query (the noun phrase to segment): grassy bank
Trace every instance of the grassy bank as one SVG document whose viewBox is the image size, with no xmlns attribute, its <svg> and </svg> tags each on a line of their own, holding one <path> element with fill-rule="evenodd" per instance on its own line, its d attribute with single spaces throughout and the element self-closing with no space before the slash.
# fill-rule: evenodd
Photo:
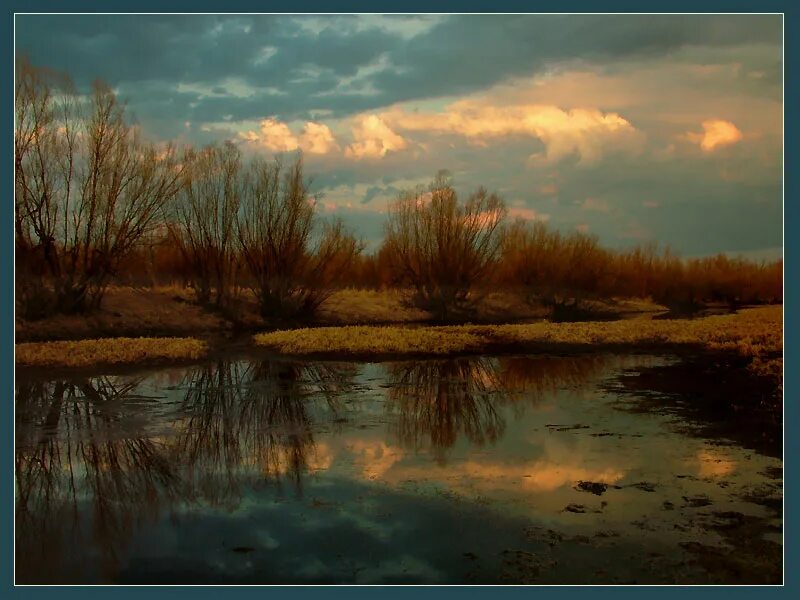
<svg viewBox="0 0 800 600">
<path fill-rule="evenodd" d="M 237 296 L 232 306 L 222 311 L 205 309 L 197 304 L 191 289 L 175 286 L 148 288 L 118 287 L 108 289 L 101 309 L 86 314 L 72 315 L 53 315 L 40 320 L 28 321 L 16 318 L 16 341 L 23 342 L 88 339 L 111 337 L 137 337 L 190 336 L 236 329 L 258 331 L 275 327 L 276 323 L 266 320 L 260 316 L 255 298 L 245 292 Z M 374 290 L 342 289 L 331 295 L 321 306 L 318 315 L 311 321 L 316 325 L 354 325 L 423 323 L 434 320 L 430 312 L 412 306 L 410 290 Z M 508 291 L 488 293 L 475 303 L 474 310 L 467 318 L 472 322 L 495 323 L 545 318 L 550 314 L 548 307 L 528 305 L 519 294 Z M 585 308 L 598 318 L 624 313 L 665 311 L 665 307 L 642 300 L 611 300 L 607 302 L 586 303 Z"/>
<path fill-rule="evenodd" d="M 752 360 L 752 368 L 763 374 L 779 375 L 782 369 L 782 306 L 772 306 L 742 310 L 738 313 L 691 320 L 678 319 L 670 320 L 634 319 L 606 322 L 550 323 L 491 325 L 473 325 L 413 328 L 364 326 L 329 328 L 312 328 L 259 334 L 254 337 L 256 344 L 290 355 L 322 355 L 334 357 L 381 357 L 403 355 L 441 355 L 457 353 L 488 352 L 511 349 L 520 351 L 577 349 L 685 347 L 734 352 Z"/>
<path fill-rule="evenodd" d="M 102 364 L 116 365 L 125 364 L 135 364 L 169 360 L 197 359 L 205 355 L 207 348 L 206 343 L 193 338 L 109 338 L 75 341 L 64 341 L 16 344 L 15 364 L 19 367 L 84 367 Z"/>
</svg>

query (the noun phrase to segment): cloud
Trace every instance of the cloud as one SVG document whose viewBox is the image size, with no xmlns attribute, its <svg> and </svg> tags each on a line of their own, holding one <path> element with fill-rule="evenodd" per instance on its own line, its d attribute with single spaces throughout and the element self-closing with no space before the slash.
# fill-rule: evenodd
<svg viewBox="0 0 800 600">
<path fill-rule="evenodd" d="M 588 197 L 581 205 L 582 209 L 587 211 L 602 212 L 606 213 L 611 211 L 611 207 L 607 201 L 600 198 L 592 197 Z"/>
<path fill-rule="evenodd" d="M 346 155 L 357 160 L 364 158 L 383 158 L 387 153 L 405 149 L 408 145 L 407 141 L 391 129 L 382 118 L 377 115 L 372 114 L 358 118 L 352 129 L 354 142 L 346 148 Z"/>
<path fill-rule="evenodd" d="M 276 152 L 267 147 L 307 149 L 307 169 L 317 191 L 348 185 L 347 191 L 325 198 L 332 204 L 384 207 L 399 189 L 426 182 L 441 167 L 453 171 L 460 195 L 482 185 L 512 200 L 529 217 L 541 210 L 551 215 L 550 224 L 567 232 L 586 222 L 608 245 L 627 246 L 636 229 L 624 219 L 636 217 L 648 235 L 688 255 L 727 250 L 753 251 L 782 244 L 782 16 L 776 15 L 453 15 L 404 17 L 249 15 L 18 15 L 15 32 L 16 52 L 37 64 L 70 72 L 83 90 L 97 77 L 107 79 L 124 99 L 145 137 L 197 146 L 237 137 L 262 152 Z M 368 239 L 380 239 L 385 215 L 348 210 L 344 216 Z M 700 125 L 709 118 L 733 123 L 748 143 L 721 144 Z M 383 116 L 399 107 L 407 117 L 431 116 L 431 129 L 403 129 Z M 581 205 L 588 196 L 614 199 L 612 212 L 582 212 Z M 391 136 L 365 131 L 359 120 L 372 114 L 382 119 Z M 451 112 L 462 118 L 441 131 L 434 122 Z M 273 118 L 266 134 L 260 128 L 265 115 Z M 613 130 L 614 114 L 625 122 Z M 533 128 L 527 117 L 543 120 Z"/>
<path fill-rule="evenodd" d="M 267 149 L 276 152 L 286 152 L 296 150 L 299 146 L 297 137 L 291 131 L 286 123 L 281 122 L 274 118 L 268 118 L 261 121 L 259 131 L 248 131 L 240 133 L 238 136 L 248 142 L 262 146 Z"/>
<path fill-rule="evenodd" d="M 544 214 L 539 212 L 534 209 L 526 207 L 513 207 L 513 206 L 508 209 L 508 216 L 512 218 L 521 218 L 526 220 L 547 222 L 550 218 L 550 214 Z"/>
<path fill-rule="evenodd" d="M 636 154 L 641 151 L 644 136 L 618 113 L 604 113 L 594 108 L 578 108 L 565 110 L 556 106 L 523 104 L 519 105 L 497 106 L 490 94 L 474 99 L 461 100 L 446 106 L 444 110 L 437 112 L 409 111 L 402 107 L 396 107 L 380 114 L 381 120 L 402 131 L 420 131 L 437 134 L 452 134 L 481 141 L 519 135 L 537 138 L 545 145 L 545 156 L 533 155 L 533 161 L 553 163 L 571 155 L 577 155 L 583 164 L 590 164 L 599 160 L 606 151 L 618 151 Z"/>
<path fill-rule="evenodd" d="M 261 121 L 259 131 L 248 130 L 238 134 L 239 138 L 246 142 L 255 144 L 273 152 L 290 152 L 299 149 L 311 154 L 325 154 L 340 149 L 329 127 L 323 123 L 306 122 L 302 132 L 299 136 L 295 135 L 287 124 L 272 117 Z"/>
<path fill-rule="evenodd" d="M 706 152 L 711 152 L 718 148 L 727 146 L 738 143 L 743 137 L 741 131 L 732 122 L 720 119 L 706 120 L 702 123 L 703 133 L 690 132 L 686 134 L 688 140 L 699 145 L 702 150 Z"/>
<path fill-rule="evenodd" d="M 325 154 L 340 149 L 330 128 L 326 124 L 311 122 L 306 122 L 302 136 L 300 137 L 299 144 L 303 151 L 313 154 Z"/>
</svg>

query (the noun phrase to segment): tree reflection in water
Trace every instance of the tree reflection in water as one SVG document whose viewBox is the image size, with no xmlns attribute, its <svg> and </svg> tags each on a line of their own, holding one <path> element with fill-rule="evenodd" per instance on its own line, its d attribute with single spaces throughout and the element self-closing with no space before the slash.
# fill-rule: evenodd
<svg viewBox="0 0 800 600">
<path fill-rule="evenodd" d="M 128 396 L 140 381 L 101 377 L 82 381 L 23 384 L 18 388 L 16 402 L 17 418 L 39 426 L 17 427 L 15 460 L 16 490 L 16 538 L 17 574 L 21 583 L 36 565 L 61 563 L 55 559 L 75 543 L 92 543 L 105 548 L 92 568 L 105 573 L 115 569 L 118 563 L 117 542 L 129 538 L 138 520 L 154 507 L 155 499 L 174 494 L 177 481 L 160 441 L 145 437 L 123 436 L 127 400 L 139 401 L 137 396 Z M 85 538 L 78 505 L 88 501 L 92 511 L 84 517 L 92 522 L 89 537 Z M 47 578 L 48 574 L 35 573 L 37 579 Z"/>
<path fill-rule="evenodd" d="M 95 572 L 101 579 L 118 571 L 121 552 L 129 543 L 139 523 L 153 520 L 177 502 L 198 501 L 231 507 L 240 501 L 244 482 L 290 480 L 297 489 L 314 451 L 310 410 L 321 402 L 326 410 L 336 410 L 336 395 L 349 387 L 354 370 L 330 365 L 304 365 L 267 361 L 251 362 L 224 361 L 190 370 L 179 389 L 184 391 L 179 409 L 170 417 L 171 431 L 165 435 L 149 435 L 143 427 L 142 412 L 149 408 L 137 392 L 142 380 L 110 377 L 88 378 L 83 380 L 21 383 L 16 394 L 17 423 L 15 461 L 16 489 L 16 567 L 18 581 L 85 580 L 86 571 Z M 67 565 L 73 544 L 86 544 L 97 550 L 96 563 Z M 51 573 L 41 573 L 42 564 L 55 565 Z"/>
<path fill-rule="evenodd" d="M 222 361 L 188 370 L 180 384 L 171 388 L 130 377 L 95 377 L 69 381 L 20 382 L 16 397 L 16 566 L 18 582 L 110 580 L 118 574 L 137 529 L 189 503 L 201 503 L 229 511 L 238 505 L 247 489 L 267 485 L 277 488 L 285 484 L 300 494 L 303 474 L 326 466 L 324 453 L 319 452 L 313 436 L 327 417 L 331 423 L 338 414 L 359 367 L 327 363 L 307 364 L 277 361 Z M 474 445 L 493 444 L 503 435 L 508 417 L 545 397 L 556 388 L 581 386 L 609 365 L 605 357 L 467 358 L 387 364 L 388 410 L 402 444 L 415 448 L 430 446 L 440 461 L 461 436 Z M 154 392 L 162 395 L 156 400 L 142 395 Z M 51 565 L 44 574 L 41 565 Z"/>
<path fill-rule="evenodd" d="M 397 414 L 396 434 L 401 444 L 415 450 L 430 447 L 440 462 L 462 435 L 472 444 L 480 446 L 496 442 L 503 434 L 506 424 L 501 407 L 512 406 L 516 414 L 561 388 L 579 388 L 598 376 L 609 365 L 610 357 L 601 354 L 572 357 L 506 357 L 498 358 L 472 357 L 444 360 L 432 360 L 386 365 L 389 384 L 389 409 Z"/>
<path fill-rule="evenodd" d="M 217 364 L 193 371 L 187 379 L 183 408 L 188 416 L 181 425 L 173 450 L 175 459 L 187 467 L 187 493 L 209 502 L 238 502 L 242 486 L 267 481 L 280 484 L 283 478 L 290 480 L 297 491 L 301 490 L 302 475 L 314 460 L 315 447 L 312 430 L 313 422 L 309 411 L 322 401 L 327 409 L 335 413 L 338 409 L 338 396 L 351 386 L 352 369 L 330 365 L 304 365 L 297 363 L 270 361 L 244 363 L 223 361 Z"/>
</svg>

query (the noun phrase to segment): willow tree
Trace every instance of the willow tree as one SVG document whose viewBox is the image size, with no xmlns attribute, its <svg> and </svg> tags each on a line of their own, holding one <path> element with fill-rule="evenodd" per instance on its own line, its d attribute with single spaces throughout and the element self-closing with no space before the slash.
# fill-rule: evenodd
<svg viewBox="0 0 800 600">
<path fill-rule="evenodd" d="M 247 271 L 263 316 L 293 316 L 312 313 L 328 297 L 364 246 L 338 221 L 318 224 L 315 213 L 317 201 L 309 194 L 309 185 L 304 177 L 302 160 L 299 156 L 294 163 L 285 168 L 279 160 L 269 161 L 257 157 L 251 162 L 243 191 L 237 230 L 243 264 Z"/>
<path fill-rule="evenodd" d="M 181 190 L 175 199 L 170 228 L 190 270 L 198 300 L 202 303 L 213 301 L 219 307 L 229 299 L 235 261 L 236 223 L 242 189 L 241 157 L 238 149 L 232 143 L 228 142 L 221 146 L 210 145 L 197 152 L 189 152 Z"/>
<path fill-rule="evenodd" d="M 486 278 L 496 263 L 501 246 L 506 210 L 501 198 L 481 188 L 472 193 L 464 203 L 460 202 L 451 180 L 445 172 L 440 172 L 429 187 L 404 192 L 390 208 L 386 232 L 385 247 L 393 268 L 398 277 L 415 288 L 417 302 L 444 320 L 454 311 L 464 307 L 477 283 Z"/>
<path fill-rule="evenodd" d="M 601 247 L 596 236 L 580 232 L 563 235 L 560 231 L 551 229 L 541 222 L 518 219 L 509 229 L 504 239 L 501 262 L 503 282 L 508 286 L 522 289 L 529 304 L 543 303 L 556 309 L 579 305 L 585 300 L 610 297 L 616 293 L 618 284 L 617 256 L 612 252 Z"/>
<path fill-rule="evenodd" d="M 18 63 L 15 93 L 15 231 L 20 299 L 28 316 L 40 316 L 53 310 L 68 313 L 97 308 L 109 283 L 121 261 L 160 220 L 164 206 L 177 192 L 180 186 L 182 167 L 172 146 L 159 147 L 142 141 L 136 129 L 125 121 L 125 109 L 108 85 L 96 81 L 89 96 L 78 94 L 68 78 L 38 69 L 21 59 Z"/>
</svg>

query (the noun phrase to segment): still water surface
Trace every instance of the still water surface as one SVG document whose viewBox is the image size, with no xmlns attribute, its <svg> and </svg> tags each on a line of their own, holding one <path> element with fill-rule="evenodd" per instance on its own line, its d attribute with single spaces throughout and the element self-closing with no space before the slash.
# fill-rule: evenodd
<svg viewBox="0 0 800 600">
<path fill-rule="evenodd" d="M 575 357 L 487 357 L 375 364 L 239 359 L 129 374 L 57 379 L 18 373 L 16 393 L 16 583 L 736 583 L 779 583 L 782 575 L 782 466 L 779 446 L 708 423 L 683 409 L 695 402 L 691 391 L 663 394 L 627 384 L 647 373 L 670 374 L 682 361 L 670 356 L 595 355 Z"/>
</svg>

